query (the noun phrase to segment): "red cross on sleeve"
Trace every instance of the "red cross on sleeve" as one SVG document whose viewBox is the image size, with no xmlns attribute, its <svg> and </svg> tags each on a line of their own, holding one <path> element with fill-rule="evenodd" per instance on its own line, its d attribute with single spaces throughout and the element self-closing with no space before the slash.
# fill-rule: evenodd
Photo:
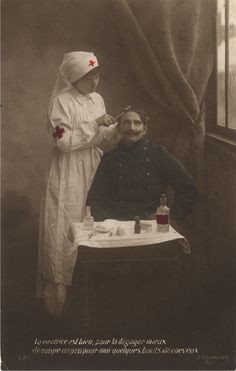
<svg viewBox="0 0 236 371">
<path fill-rule="evenodd" d="M 53 133 L 53 137 L 59 139 L 61 139 L 63 135 L 64 131 L 65 132 L 64 128 L 61 128 L 58 126 L 55 127 L 55 132 Z"/>
</svg>

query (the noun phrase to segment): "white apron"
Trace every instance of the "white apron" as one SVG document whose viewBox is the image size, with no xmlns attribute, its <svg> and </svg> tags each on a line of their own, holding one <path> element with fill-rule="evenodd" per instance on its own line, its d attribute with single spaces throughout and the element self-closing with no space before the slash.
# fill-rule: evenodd
<svg viewBox="0 0 236 371">
<path fill-rule="evenodd" d="M 66 298 L 66 288 L 72 284 L 72 276 L 77 257 L 77 250 L 72 250 L 72 244 L 67 240 L 68 229 L 72 221 L 82 221 L 88 191 L 101 158 L 102 152 L 97 146 L 105 142 L 112 141 L 116 133 L 115 126 L 105 127 L 98 127 L 94 120 L 105 113 L 104 99 L 97 93 L 93 93 L 86 97 L 75 90 L 71 90 L 54 98 L 50 113 L 51 135 L 57 126 L 64 131 L 61 138 L 55 139 L 56 145 L 53 151 L 46 172 L 44 190 L 42 196 L 40 215 L 39 248 L 39 260 L 37 294 L 40 297 L 44 297 L 48 312 L 59 317 Z"/>
</svg>

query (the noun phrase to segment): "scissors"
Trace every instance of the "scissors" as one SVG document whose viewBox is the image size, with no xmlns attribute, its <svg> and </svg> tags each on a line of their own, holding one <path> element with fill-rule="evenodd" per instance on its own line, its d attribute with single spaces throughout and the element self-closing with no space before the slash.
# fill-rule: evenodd
<svg viewBox="0 0 236 371">
<path fill-rule="evenodd" d="M 126 107 L 125 107 L 120 114 L 113 119 L 114 121 L 115 122 L 128 111 L 131 109 L 131 105 L 130 105 Z"/>
</svg>

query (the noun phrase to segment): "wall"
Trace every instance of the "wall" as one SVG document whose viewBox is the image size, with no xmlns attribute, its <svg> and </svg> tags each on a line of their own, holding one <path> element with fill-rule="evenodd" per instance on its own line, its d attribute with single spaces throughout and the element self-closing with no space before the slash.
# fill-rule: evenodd
<svg viewBox="0 0 236 371">
<path fill-rule="evenodd" d="M 150 101 L 135 77 L 132 66 L 127 58 L 125 48 L 121 40 L 113 11 L 113 0 L 4 0 L 2 4 L 3 21 L 2 25 L 3 35 L 2 39 L 3 71 L 3 127 L 2 131 L 3 153 L 3 193 L 7 190 L 15 191 L 18 196 L 26 196 L 30 202 L 33 214 L 38 214 L 40 193 L 45 168 L 53 143 L 46 130 L 47 112 L 47 106 L 55 81 L 58 69 L 64 53 L 73 50 L 91 50 L 97 55 L 101 68 L 101 80 L 98 90 L 104 97 L 108 112 L 115 115 L 125 106 L 136 103 L 142 106 L 152 118 L 149 130 L 149 135 L 153 141 L 162 142 L 163 130 L 159 130 L 162 120 L 173 122 L 173 118 L 167 118 L 167 113 L 163 114 L 158 106 Z"/>
<path fill-rule="evenodd" d="M 3 2 L 3 87 L 3 127 L 2 131 L 3 147 L 3 191 L 11 190 L 28 198 L 32 208 L 32 213 L 38 213 L 40 193 L 45 168 L 53 143 L 50 139 L 46 130 L 47 112 L 47 106 L 55 81 L 59 65 L 65 52 L 75 50 L 93 50 L 97 55 L 102 67 L 102 80 L 99 90 L 105 98 L 108 111 L 114 114 L 127 102 L 126 90 L 122 87 L 126 82 L 127 69 L 124 68 L 124 60 L 121 55 L 119 47 L 111 35 L 115 34 L 114 27 L 111 33 L 111 23 L 105 20 L 110 18 L 105 16 L 109 10 L 108 2 L 103 0 L 99 1 L 47 0 L 34 1 L 28 0 L 14 0 Z M 121 78 L 117 81 L 114 69 Z"/>
<path fill-rule="evenodd" d="M 225 275 L 232 271 L 235 256 L 236 238 L 236 180 L 236 153 L 218 142 L 211 140 L 207 140 L 206 147 L 207 182 L 208 190 L 208 220 L 209 262 L 212 270 L 221 272 Z"/>
</svg>

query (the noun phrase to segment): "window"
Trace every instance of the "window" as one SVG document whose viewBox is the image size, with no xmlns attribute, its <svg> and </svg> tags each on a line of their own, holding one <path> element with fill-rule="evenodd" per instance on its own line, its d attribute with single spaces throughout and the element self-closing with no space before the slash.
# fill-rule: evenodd
<svg viewBox="0 0 236 371">
<path fill-rule="evenodd" d="M 217 65 L 216 69 L 217 83 L 217 132 L 231 136 L 236 138 L 236 0 L 218 0 L 217 5 L 217 25 L 216 29 L 217 43 Z"/>
</svg>

